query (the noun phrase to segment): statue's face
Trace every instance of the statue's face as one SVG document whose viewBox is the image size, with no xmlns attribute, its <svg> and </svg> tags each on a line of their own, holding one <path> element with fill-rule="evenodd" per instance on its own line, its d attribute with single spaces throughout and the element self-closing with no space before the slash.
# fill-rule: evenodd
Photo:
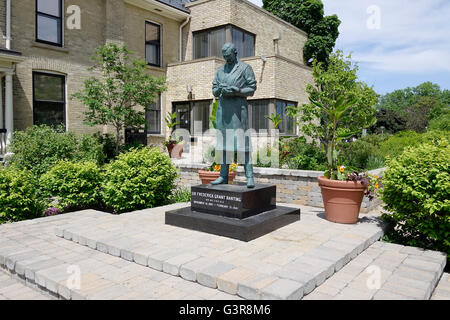
<svg viewBox="0 0 450 320">
<path fill-rule="evenodd" d="M 223 54 L 223 56 L 227 63 L 231 63 L 235 62 L 236 58 L 236 53 L 232 51 L 234 50 L 229 49 L 222 52 Z"/>
</svg>

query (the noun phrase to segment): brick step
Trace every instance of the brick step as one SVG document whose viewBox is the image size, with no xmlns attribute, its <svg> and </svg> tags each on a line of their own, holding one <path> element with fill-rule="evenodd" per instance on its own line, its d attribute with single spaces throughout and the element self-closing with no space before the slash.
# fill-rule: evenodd
<svg viewBox="0 0 450 320">
<path fill-rule="evenodd" d="M 14 274 L 12 274 L 6 269 L 0 268 L 0 300 L 52 300 L 55 298 L 48 294 L 45 293 L 40 290 L 37 290 L 36 286 L 33 286 L 28 283 Z"/>
<path fill-rule="evenodd" d="M 371 246 L 343 268 L 317 288 L 309 295 L 303 298 L 307 300 L 324 299 L 352 300 L 356 299 L 361 300 L 409 300 L 414 299 L 429 300 L 437 284 L 443 273 L 447 258 L 445 253 L 378 241 Z M 450 286 L 450 282 L 447 282 L 447 291 Z"/>
<path fill-rule="evenodd" d="M 328 222 L 315 212 L 319 209 L 308 207 L 302 207 L 302 220 L 287 226 L 248 243 L 170 226 L 163 224 L 165 208 L 157 208 L 120 216 L 106 215 L 101 218 L 95 218 L 87 223 L 72 224 L 55 228 L 56 235 L 65 239 L 127 261 L 199 284 L 203 286 L 248 299 L 300 299 L 311 292 L 318 286 L 375 242 L 384 234 L 377 217 L 366 216 L 357 225 L 341 225 Z"/>
</svg>

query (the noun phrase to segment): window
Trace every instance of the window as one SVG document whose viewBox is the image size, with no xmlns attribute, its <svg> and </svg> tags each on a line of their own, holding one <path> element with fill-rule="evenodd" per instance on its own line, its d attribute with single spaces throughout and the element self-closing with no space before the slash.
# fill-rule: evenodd
<svg viewBox="0 0 450 320">
<path fill-rule="evenodd" d="M 232 41 L 235 46 L 236 46 L 238 53 L 238 58 L 248 57 L 250 56 L 254 56 L 255 42 L 255 37 L 254 35 L 243 30 L 239 29 L 235 27 L 232 27 Z"/>
<path fill-rule="evenodd" d="M 226 41 L 226 27 L 222 27 L 218 28 L 199 32 L 194 34 L 194 59 L 197 59 L 214 56 L 218 57 L 222 57 L 222 48 Z"/>
<path fill-rule="evenodd" d="M 36 41 L 59 46 L 62 46 L 62 25 L 63 27 L 62 18 L 62 0 L 36 0 Z"/>
<path fill-rule="evenodd" d="M 294 120 L 293 118 L 288 116 L 287 114 L 287 110 L 286 110 L 288 106 L 296 106 L 297 104 L 298 103 L 280 100 L 276 100 L 276 115 L 280 114 L 281 116 L 282 121 L 278 127 L 280 134 L 287 135 L 294 135 L 295 133 L 295 125 Z"/>
<path fill-rule="evenodd" d="M 160 26 L 156 24 L 150 22 L 146 22 L 145 34 L 146 54 L 145 52 L 146 60 L 147 64 L 155 66 L 161 67 L 161 33 Z"/>
<path fill-rule="evenodd" d="M 194 128 L 195 122 L 201 122 L 201 127 L 202 133 L 206 132 L 209 128 L 210 117 L 210 106 L 211 102 L 209 100 L 207 101 L 201 101 L 193 102 L 193 112 L 192 110 L 193 116 L 192 116 L 194 123 L 193 121 L 192 128 Z M 200 128 L 196 129 L 197 130 L 190 131 L 195 133 L 196 134 L 201 132 L 196 132 L 196 131 L 200 131 Z"/>
<path fill-rule="evenodd" d="M 173 111 L 177 113 L 176 121 L 180 123 L 174 128 L 177 129 L 181 128 L 187 130 L 191 133 L 197 134 L 206 132 L 209 128 L 210 122 L 210 112 L 211 100 L 206 100 L 202 101 L 184 102 L 173 103 Z M 201 122 L 201 126 L 194 129 L 195 122 Z"/>
<path fill-rule="evenodd" d="M 257 133 L 261 130 L 268 130 L 269 128 L 268 123 L 268 119 L 264 117 L 269 115 L 269 104 L 270 100 L 250 100 L 249 103 L 249 110 L 250 128 L 254 129 Z"/>
<path fill-rule="evenodd" d="M 37 72 L 33 72 L 33 121 L 35 125 L 44 124 L 55 127 L 60 124 L 65 125 L 65 78 L 63 75 L 59 75 Z"/>
<path fill-rule="evenodd" d="M 254 56 L 255 44 L 255 35 L 238 28 L 230 25 L 204 30 L 197 32 L 193 34 L 194 43 L 193 58 L 197 59 L 215 56 L 218 57 L 222 57 L 222 53 L 221 49 L 226 42 L 233 42 L 237 49 L 239 58 Z"/>
<path fill-rule="evenodd" d="M 175 126 L 174 130 L 179 129 L 185 129 L 189 131 L 190 131 L 190 104 L 188 103 L 174 103 L 174 110 L 177 114 L 176 122 L 180 122 Z"/>
<path fill-rule="evenodd" d="M 161 132 L 161 94 L 159 94 L 158 98 L 151 104 L 146 112 L 147 132 L 147 133 L 154 134 L 160 134 Z"/>
</svg>

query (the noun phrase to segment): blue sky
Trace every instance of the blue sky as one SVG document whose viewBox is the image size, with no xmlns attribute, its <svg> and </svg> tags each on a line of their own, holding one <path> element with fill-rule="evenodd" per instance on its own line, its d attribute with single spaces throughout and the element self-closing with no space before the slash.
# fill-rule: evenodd
<svg viewBox="0 0 450 320">
<path fill-rule="evenodd" d="M 326 15 L 337 14 L 342 22 L 339 29 L 340 33 L 335 49 L 340 49 L 347 53 L 352 53 L 352 58 L 359 63 L 359 78 L 369 85 L 373 85 L 376 92 L 382 94 L 411 86 L 415 86 L 426 81 L 431 81 L 440 85 L 442 89 L 450 89 L 450 0 L 323 0 Z M 262 6 L 262 0 L 249 0 L 257 5 Z"/>
</svg>

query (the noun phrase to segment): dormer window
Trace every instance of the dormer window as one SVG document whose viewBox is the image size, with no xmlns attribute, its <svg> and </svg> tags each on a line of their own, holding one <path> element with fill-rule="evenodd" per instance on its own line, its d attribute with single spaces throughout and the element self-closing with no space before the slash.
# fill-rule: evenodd
<svg viewBox="0 0 450 320">
<path fill-rule="evenodd" d="M 62 0 L 36 0 L 36 41 L 62 47 L 62 28 L 63 24 L 62 19 Z"/>
</svg>

